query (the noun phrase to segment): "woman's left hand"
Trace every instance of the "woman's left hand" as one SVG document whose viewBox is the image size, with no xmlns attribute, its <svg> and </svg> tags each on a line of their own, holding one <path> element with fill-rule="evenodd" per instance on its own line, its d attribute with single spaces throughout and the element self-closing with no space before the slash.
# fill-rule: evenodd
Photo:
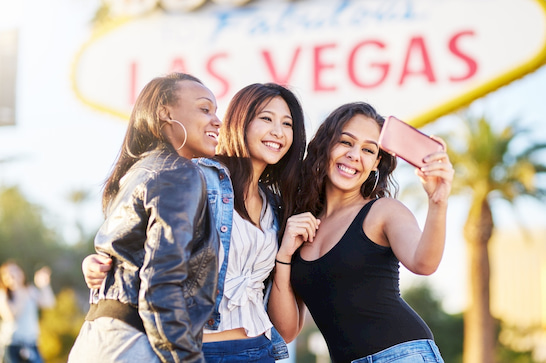
<svg viewBox="0 0 546 363">
<path fill-rule="evenodd" d="M 424 159 L 425 164 L 422 168 L 416 169 L 416 173 L 420 178 L 424 188 L 430 200 L 436 203 L 447 201 L 450 193 L 454 174 L 454 170 L 446 151 L 432 153 Z M 441 138 L 434 136 L 430 136 L 435 140 L 439 142 L 444 146 L 444 150 L 446 150 L 446 143 Z"/>
</svg>

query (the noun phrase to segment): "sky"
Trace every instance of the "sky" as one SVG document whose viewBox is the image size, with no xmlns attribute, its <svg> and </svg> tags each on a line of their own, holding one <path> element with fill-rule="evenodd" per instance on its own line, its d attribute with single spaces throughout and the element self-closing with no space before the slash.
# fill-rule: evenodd
<svg viewBox="0 0 546 363">
<path fill-rule="evenodd" d="M 47 224 L 60 230 L 66 242 L 71 243 L 77 240 L 75 220 L 82 221 L 90 234 L 97 229 L 103 219 L 100 202 L 102 185 L 119 150 L 126 126 L 121 120 L 82 105 L 72 92 L 67 75 L 74 54 L 88 35 L 80 25 L 88 21 L 98 1 L 84 0 L 53 0 L 46 2 L 30 0 L 0 0 L 0 30 L 21 25 L 17 99 L 17 125 L 0 127 L 0 186 L 17 185 L 29 200 L 43 208 Z M 546 141 L 546 65 L 534 72 L 472 103 L 469 108 L 474 112 L 483 112 L 500 127 L 513 119 L 518 119 L 533 130 L 537 140 Z M 465 287 L 466 272 L 464 242 L 460 234 L 468 206 L 468 199 L 453 196 L 450 201 L 448 220 L 448 237 L 443 261 L 435 274 L 425 278 L 417 277 L 402 269 L 402 288 L 417 282 L 428 281 L 433 285 L 444 302 L 444 309 L 454 313 L 462 311 L 466 300 Z M 524 200 L 517 205 L 516 213 L 529 228 L 546 227 L 546 206 Z M 516 228 L 513 218 L 513 211 L 503 203 L 494 204 L 496 223 L 504 228 Z M 62 9 L 65 13 L 64 21 L 74 25 L 71 32 L 55 25 L 55 15 L 50 18 L 43 15 L 51 13 L 51 9 Z M 68 201 L 69 192 L 85 190 L 90 198 L 78 208 Z M 415 205 L 410 205 L 421 224 L 424 219 L 424 212 Z M 449 115 L 437 121 L 439 125 L 452 119 Z M 429 129 L 434 132 L 434 124 Z"/>
</svg>

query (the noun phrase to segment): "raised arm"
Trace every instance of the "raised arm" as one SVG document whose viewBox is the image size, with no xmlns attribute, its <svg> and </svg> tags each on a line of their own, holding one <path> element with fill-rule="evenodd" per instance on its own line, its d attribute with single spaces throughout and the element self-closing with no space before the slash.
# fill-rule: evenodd
<svg viewBox="0 0 546 363">
<path fill-rule="evenodd" d="M 416 173 L 420 178 L 428 197 L 428 211 L 422 233 L 412 213 L 400 204 L 392 208 L 398 210 L 384 217 L 390 221 L 385 224 L 385 233 L 390 245 L 398 259 L 411 271 L 417 274 L 428 275 L 436 271 L 441 261 L 445 245 L 446 231 L 446 222 L 448 199 L 451 189 L 454 171 L 446 152 L 440 152 L 429 155 L 425 160 L 425 166 L 420 169 L 416 169 Z M 444 144 L 443 140 L 435 138 Z"/>
</svg>

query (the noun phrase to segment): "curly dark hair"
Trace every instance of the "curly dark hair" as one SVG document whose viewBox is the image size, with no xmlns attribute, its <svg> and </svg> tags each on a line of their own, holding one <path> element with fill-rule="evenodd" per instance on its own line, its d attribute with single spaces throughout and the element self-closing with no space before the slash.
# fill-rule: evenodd
<svg viewBox="0 0 546 363">
<path fill-rule="evenodd" d="M 330 113 L 318 129 L 308 146 L 307 154 L 302 165 L 302 173 L 297 208 L 298 212 L 310 212 L 316 216 L 320 215 L 325 205 L 325 187 L 327 180 L 327 171 L 332 149 L 340 139 L 344 125 L 356 115 L 363 115 L 376 121 L 381 129 L 385 120 L 371 105 L 363 102 L 355 102 L 342 105 Z M 378 166 L 379 177 L 376 187 L 376 173 L 371 173 L 360 189 L 361 195 L 365 198 L 377 198 L 387 196 L 396 196 L 399 187 L 391 175 L 397 164 L 396 157 L 380 149 L 379 154 L 380 162 Z"/>
</svg>

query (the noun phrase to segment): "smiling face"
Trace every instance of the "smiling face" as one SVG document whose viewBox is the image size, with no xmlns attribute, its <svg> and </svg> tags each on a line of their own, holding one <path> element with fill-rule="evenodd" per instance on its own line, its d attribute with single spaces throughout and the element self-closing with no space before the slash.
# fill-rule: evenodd
<svg viewBox="0 0 546 363">
<path fill-rule="evenodd" d="M 292 145 L 293 137 L 292 118 L 289 107 L 282 97 L 277 96 L 271 99 L 257 114 L 248 125 L 246 135 L 250 157 L 255 170 L 264 170 L 267 165 L 272 165 L 278 163 L 288 151 Z"/>
<path fill-rule="evenodd" d="M 375 120 L 360 114 L 357 114 L 348 121 L 344 126 L 340 137 L 338 141 L 331 150 L 328 171 L 328 188 L 338 189 L 344 192 L 351 192 L 360 193 L 360 187 L 365 182 L 372 171 L 376 170 L 380 160 L 378 156 L 379 154 L 378 140 L 380 132 L 380 128 Z"/>
<path fill-rule="evenodd" d="M 175 120 L 183 124 L 187 133 L 187 137 L 185 145 L 178 151 L 180 155 L 187 158 L 198 157 L 211 157 L 215 155 L 215 149 L 218 143 L 218 135 L 221 122 L 216 115 L 217 107 L 216 100 L 212 92 L 202 84 L 192 81 L 186 80 L 177 82 L 179 83 L 177 92 L 178 100 L 175 105 L 165 106 L 167 111 L 166 120 Z M 170 122 L 175 137 L 173 141 L 173 147 L 176 149 L 184 143 L 185 136 L 183 128 L 175 122 Z"/>
</svg>

